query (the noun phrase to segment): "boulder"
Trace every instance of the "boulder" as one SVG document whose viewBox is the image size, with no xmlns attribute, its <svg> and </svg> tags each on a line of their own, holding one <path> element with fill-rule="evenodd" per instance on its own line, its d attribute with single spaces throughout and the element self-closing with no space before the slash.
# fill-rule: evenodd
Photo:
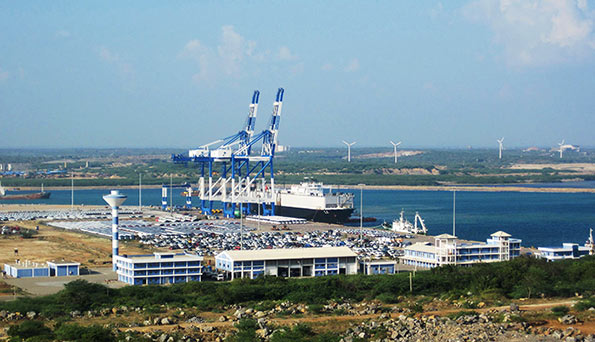
<svg viewBox="0 0 595 342">
<path fill-rule="evenodd" d="M 576 324 L 577 322 L 577 320 L 575 316 L 569 314 L 562 317 L 558 318 L 558 321 L 563 324 L 568 325 Z"/>
<path fill-rule="evenodd" d="M 199 317 L 195 317 L 197 316 L 193 317 L 192 317 L 185 322 L 189 323 L 202 323 L 204 320 Z"/>
<path fill-rule="evenodd" d="M 201 327 L 201 331 L 207 333 L 213 332 L 214 330 L 215 329 L 211 326 L 203 326 L 205 327 Z"/>
</svg>

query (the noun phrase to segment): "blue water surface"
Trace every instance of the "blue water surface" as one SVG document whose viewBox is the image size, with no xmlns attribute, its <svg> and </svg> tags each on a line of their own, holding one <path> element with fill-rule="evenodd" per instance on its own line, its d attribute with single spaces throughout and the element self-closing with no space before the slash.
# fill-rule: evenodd
<svg viewBox="0 0 595 342">
<path fill-rule="evenodd" d="M 511 192 L 474 192 L 456 191 L 456 236 L 465 239 L 483 241 L 492 233 L 501 230 L 523 240 L 523 246 L 556 246 L 564 242 L 584 243 L 588 236 L 589 227 L 595 227 L 595 193 L 533 193 Z M 379 220 L 375 223 L 366 223 L 366 226 L 378 225 L 384 221 L 390 222 L 399 216 L 400 211 L 404 209 L 406 218 L 412 221 L 417 210 L 422 216 L 431 234 L 452 233 L 453 192 L 437 191 L 363 190 L 363 212 L 365 217 L 374 217 Z M 74 190 L 74 205 L 104 205 L 103 197 L 109 190 Z M 50 199 L 42 200 L 19 201 L 25 203 L 71 204 L 71 190 L 53 190 Z M 161 189 L 143 189 L 142 194 L 143 205 L 152 205 L 159 206 L 161 202 Z M 124 189 L 120 191 L 129 197 L 124 205 L 138 205 L 138 189 Z M 183 205 L 186 199 L 180 195 L 181 189 L 173 190 L 174 205 Z M 356 210 L 360 208 L 360 189 L 349 190 L 354 193 Z M 198 200 L 194 196 L 193 204 L 198 206 Z"/>
</svg>

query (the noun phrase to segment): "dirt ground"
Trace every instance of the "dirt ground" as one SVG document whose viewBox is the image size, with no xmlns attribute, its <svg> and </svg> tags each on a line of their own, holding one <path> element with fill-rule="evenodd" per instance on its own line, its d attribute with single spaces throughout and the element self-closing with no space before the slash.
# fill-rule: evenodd
<svg viewBox="0 0 595 342">
<path fill-rule="evenodd" d="M 82 267 L 97 267 L 111 264 L 111 243 L 110 239 L 55 228 L 40 224 L 34 221 L 26 221 L 13 224 L 25 228 L 34 229 L 37 224 L 40 228 L 37 235 L 30 239 L 24 239 L 19 236 L 0 236 L 0 265 L 7 263 L 14 263 L 16 259 L 40 263 L 54 260 L 58 261 L 63 260 L 80 262 Z M 152 249 L 144 247 L 133 241 L 120 241 L 121 252 L 129 254 L 142 254 L 151 253 Z M 19 253 L 14 253 L 16 248 Z"/>
<path fill-rule="evenodd" d="M 555 170 L 564 171 L 574 171 L 583 174 L 595 174 L 595 163 L 555 163 L 551 164 L 514 164 L 509 168 L 511 169 L 539 170 L 550 168 Z"/>
</svg>

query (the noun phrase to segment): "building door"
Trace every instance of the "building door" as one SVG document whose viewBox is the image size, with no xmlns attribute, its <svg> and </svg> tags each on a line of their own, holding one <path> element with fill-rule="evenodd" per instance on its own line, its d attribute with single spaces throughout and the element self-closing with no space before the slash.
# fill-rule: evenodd
<svg viewBox="0 0 595 342">
<path fill-rule="evenodd" d="M 277 276 L 282 277 L 288 277 L 288 267 L 278 267 L 277 272 Z"/>
</svg>

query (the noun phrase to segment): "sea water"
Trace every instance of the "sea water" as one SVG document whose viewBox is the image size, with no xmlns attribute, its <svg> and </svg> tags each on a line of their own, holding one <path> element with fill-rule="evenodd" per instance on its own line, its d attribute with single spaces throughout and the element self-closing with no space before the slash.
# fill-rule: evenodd
<svg viewBox="0 0 595 342">
<path fill-rule="evenodd" d="M 476 192 L 456 191 L 456 217 L 455 234 L 460 238 L 470 240 L 483 241 L 495 232 L 501 230 L 523 240 L 523 246 L 558 246 L 565 242 L 583 243 L 587 239 L 590 226 L 595 228 L 595 193 L 547 193 L 499 192 Z M 446 233 L 453 234 L 453 192 L 443 191 L 363 190 L 363 217 L 374 217 L 379 220 L 374 223 L 363 223 L 368 227 L 378 225 L 384 221 L 391 223 L 404 210 L 406 218 L 412 222 L 416 211 L 421 215 L 431 235 Z M 74 205 L 105 205 L 102 196 L 110 192 L 106 190 L 74 190 Z M 71 204 L 71 190 L 52 190 L 50 199 L 11 201 L 4 201 L 2 203 Z M 142 189 L 142 205 L 161 206 L 161 189 Z M 121 189 L 122 193 L 128 196 L 125 205 L 133 206 L 138 204 L 138 189 Z M 173 205 L 182 206 L 185 202 L 185 197 L 181 196 L 182 189 L 173 189 Z M 354 204 L 358 213 L 360 209 L 360 189 L 345 190 L 355 194 Z M 595 187 L 595 182 L 581 182 L 578 187 Z M 193 196 L 193 206 L 199 206 L 199 200 Z"/>
</svg>

